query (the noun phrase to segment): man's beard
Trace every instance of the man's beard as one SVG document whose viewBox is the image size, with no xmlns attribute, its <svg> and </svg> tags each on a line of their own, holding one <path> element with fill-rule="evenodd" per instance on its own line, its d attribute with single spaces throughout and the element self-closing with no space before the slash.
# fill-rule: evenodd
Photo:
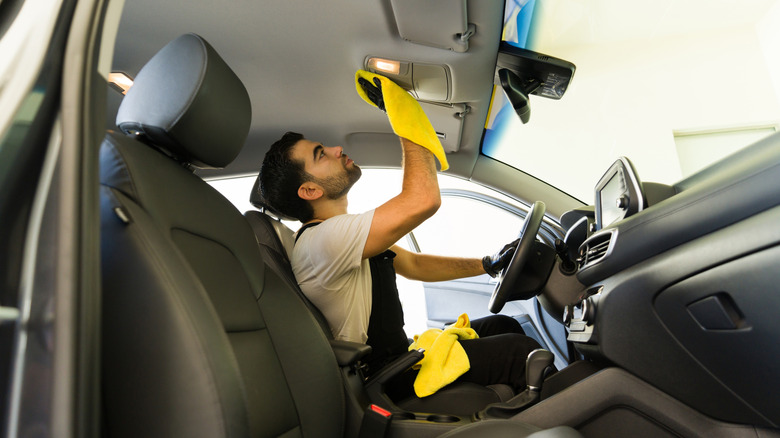
<svg viewBox="0 0 780 438">
<path fill-rule="evenodd" d="M 360 178 L 362 174 L 361 169 L 356 165 L 351 168 L 345 168 L 345 172 L 336 176 L 332 176 L 321 179 L 312 177 L 313 182 L 323 187 L 325 196 L 329 199 L 333 200 L 341 198 L 347 194 L 351 188 Z"/>
</svg>

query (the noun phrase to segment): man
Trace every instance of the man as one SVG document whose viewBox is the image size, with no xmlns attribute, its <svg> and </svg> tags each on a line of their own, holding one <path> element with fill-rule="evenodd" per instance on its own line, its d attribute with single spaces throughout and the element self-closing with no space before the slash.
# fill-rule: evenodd
<svg viewBox="0 0 780 438">
<path fill-rule="evenodd" d="M 358 83 L 364 99 L 387 112 L 396 133 L 402 132 L 401 141 L 404 174 L 401 193 L 375 209 L 358 215 L 347 215 L 347 193 L 361 176 L 361 170 L 344 152 L 340 146 L 328 147 L 290 131 L 271 147 L 264 160 L 260 174 L 262 196 L 271 207 L 302 222 L 291 259 L 293 271 L 302 290 L 325 316 L 336 339 L 365 343 L 373 346 L 369 362 L 369 372 L 374 372 L 408 349 L 408 340 L 403 330 L 403 316 L 395 282 L 395 273 L 419 281 L 442 281 L 490 273 L 493 277 L 508 264 L 515 250 L 511 243 L 493 256 L 471 259 L 416 254 L 398 247 L 395 243 L 436 212 L 441 203 L 434 157 L 438 157 L 445 168 L 446 159 L 430 124 L 416 101 L 386 78 L 358 72 Z M 497 316 L 473 321 L 472 326 L 481 338 L 461 341 L 472 368 L 459 379 L 483 384 L 508 383 L 518 390 L 525 389 L 524 367 L 527 354 L 540 345 L 524 335 L 518 323 L 513 318 Z"/>
</svg>

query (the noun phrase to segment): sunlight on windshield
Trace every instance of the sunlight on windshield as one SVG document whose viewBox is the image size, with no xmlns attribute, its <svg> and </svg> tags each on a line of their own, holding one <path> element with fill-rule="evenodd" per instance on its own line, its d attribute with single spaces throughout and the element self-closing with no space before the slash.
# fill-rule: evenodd
<svg viewBox="0 0 780 438">
<path fill-rule="evenodd" d="M 642 180 L 672 184 L 709 163 L 777 130 L 780 113 L 780 1 L 754 0 L 739 2 L 686 1 L 667 0 L 649 3 L 627 2 L 620 0 L 508 0 L 503 37 L 519 46 L 572 62 L 578 67 L 565 96 L 560 101 L 531 96 L 531 118 L 527 125 L 519 122 L 500 87 L 495 91 L 481 152 L 512 165 L 588 203 L 593 203 L 593 186 L 612 162 L 622 155 L 632 160 Z M 729 136 L 727 147 L 715 137 Z M 690 138 L 702 140 L 691 146 Z"/>
</svg>

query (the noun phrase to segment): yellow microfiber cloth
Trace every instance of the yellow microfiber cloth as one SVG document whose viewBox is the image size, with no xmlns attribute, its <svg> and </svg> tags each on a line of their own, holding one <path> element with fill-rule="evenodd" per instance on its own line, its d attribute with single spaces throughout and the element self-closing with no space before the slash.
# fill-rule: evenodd
<svg viewBox="0 0 780 438">
<path fill-rule="evenodd" d="M 409 350 L 415 350 L 421 348 L 425 349 L 424 358 L 413 367 L 419 371 L 414 384 L 414 390 L 418 397 L 429 396 L 455 380 L 470 369 L 469 359 L 463 348 L 457 340 L 462 339 L 475 339 L 479 336 L 470 326 L 470 321 L 466 313 L 460 315 L 457 321 L 443 330 L 439 329 L 430 329 L 419 335 L 414 335 L 414 342 L 410 345 Z"/>
<path fill-rule="evenodd" d="M 386 111 L 388 117 L 393 129 L 396 134 L 430 150 L 439 161 L 443 172 L 449 167 L 443 148 L 435 131 L 420 105 L 411 95 L 389 78 L 363 70 L 357 70 L 355 78 L 357 91 L 361 98 L 370 104 Z M 360 82 L 361 78 L 366 80 L 372 86 L 377 87 L 376 78 L 381 84 L 380 89 L 384 107 L 378 106 L 366 92 Z"/>
</svg>

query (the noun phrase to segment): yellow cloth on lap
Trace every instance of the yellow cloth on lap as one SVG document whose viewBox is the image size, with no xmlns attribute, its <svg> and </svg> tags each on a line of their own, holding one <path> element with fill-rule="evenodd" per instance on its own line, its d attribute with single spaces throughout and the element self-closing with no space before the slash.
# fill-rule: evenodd
<svg viewBox="0 0 780 438">
<path fill-rule="evenodd" d="M 424 358 L 412 367 L 420 370 L 414 383 L 414 390 L 418 397 L 423 397 L 431 395 L 443 387 L 451 383 L 470 369 L 469 359 L 463 348 L 457 340 L 462 339 L 475 339 L 479 337 L 471 327 L 466 313 L 460 315 L 457 321 L 443 330 L 439 329 L 430 329 L 419 335 L 414 335 L 414 341 L 410 346 L 408 350 L 425 349 Z"/>
<path fill-rule="evenodd" d="M 443 172 L 449 168 L 444 150 L 434 129 L 419 103 L 406 91 L 391 80 L 383 76 L 362 70 L 357 70 L 355 79 L 358 95 L 371 105 L 376 106 L 368 97 L 357 79 L 362 77 L 374 86 L 374 78 L 379 78 L 386 112 L 392 127 L 396 134 L 430 150 L 439 161 Z"/>
</svg>

